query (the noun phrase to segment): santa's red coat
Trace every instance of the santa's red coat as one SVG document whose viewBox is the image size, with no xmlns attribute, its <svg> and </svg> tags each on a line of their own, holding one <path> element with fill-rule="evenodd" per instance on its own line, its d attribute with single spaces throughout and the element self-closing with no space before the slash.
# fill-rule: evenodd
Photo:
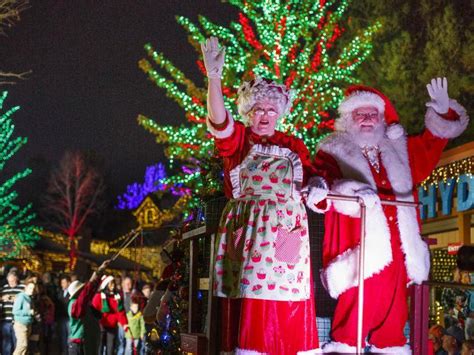
<svg viewBox="0 0 474 355">
<path fill-rule="evenodd" d="M 375 191 L 381 200 L 417 201 L 416 185 L 423 181 L 434 169 L 449 138 L 460 135 L 467 125 L 468 119 L 463 108 L 452 100 L 448 115 L 439 115 L 429 108 L 426 117 L 426 127 L 421 134 L 410 136 L 402 135 L 395 139 L 384 138 L 379 144 L 380 171 L 376 171 L 364 156 L 360 148 L 347 132 L 336 132 L 321 143 L 314 163 L 328 183 L 333 193 L 353 196 L 355 191 L 369 187 Z M 364 277 L 365 281 L 364 323 L 363 338 L 370 334 L 371 344 L 381 348 L 396 346 L 403 354 L 404 344 L 403 327 L 407 317 L 406 295 L 405 288 L 408 282 L 420 283 L 427 279 L 429 271 L 429 249 L 420 237 L 420 222 L 418 209 L 411 207 L 382 206 L 378 204 L 367 209 Z M 358 257 L 360 245 L 360 228 L 359 207 L 357 203 L 342 201 L 325 201 L 317 207 L 326 211 L 325 222 L 325 235 L 323 245 L 323 262 L 322 279 L 331 296 L 339 299 L 332 325 L 332 336 L 336 343 L 334 350 L 348 349 L 343 346 L 354 346 L 357 322 Z M 344 348 L 338 349 L 339 344 Z"/>
<path fill-rule="evenodd" d="M 333 193 L 348 194 L 359 187 L 353 181 L 368 185 L 377 192 L 381 199 L 409 201 L 417 201 L 415 186 L 423 181 L 434 169 L 449 138 L 459 135 L 466 127 L 468 118 L 463 108 L 452 99 L 448 115 L 441 116 L 429 109 L 426 116 L 426 127 L 421 134 L 410 136 L 403 135 L 396 139 L 384 138 L 379 145 L 380 151 L 381 174 L 375 173 L 357 145 L 348 133 L 338 132 L 331 135 L 320 144 L 315 163 L 322 176 L 326 179 Z M 368 278 L 384 269 L 392 260 L 390 241 L 392 237 L 401 240 L 407 274 L 411 281 L 419 283 L 427 279 L 429 271 L 429 253 L 426 244 L 421 240 L 418 210 L 412 207 L 385 208 L 377 205 L 367 211 L 366 228 L 366 260 L 364 276 Z M 360 231 L 359 206 L 354 202 L 329 202 L 325 218 L 325 235 L 323 247 L 323 278 L 332 297 L 336 298 L 343 292 L 357 285 L 357 262 L 359 250 Z M 397 235 L 391 236 L 390 225 L 394 223 L 399 227 L 393 229 Z"/>
</svg>

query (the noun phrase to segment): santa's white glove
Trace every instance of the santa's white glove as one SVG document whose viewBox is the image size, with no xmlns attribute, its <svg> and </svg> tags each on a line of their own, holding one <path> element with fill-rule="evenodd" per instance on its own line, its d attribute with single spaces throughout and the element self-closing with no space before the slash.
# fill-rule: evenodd
<svg viewBox="0 0 474 355">
<path fill-rule="evenodd" d="M 439 114 L 446 114 L 449 109 L 449 105 L 448 86 L 446 78 L 437 78 L 431 80 L 431 83 L 427 84 L 427 89 L 432 101 L 426 103 L 426 106 L 432 108 Z"/>
<path fill-rule="evenodd" d="M 332 193 L 338 195 L 353 196 L 362 198 L 367 209 L 374 207 L 378 203 L 380 203 L 380 199 L 377 194 L 369 184 L 363 183 L 353 180 L 340 179 L 334 182 L 332 186 Z M 340 200 L 334 200 L 333 203 L 334 208 L 340 213 L 353 217 L 360 217 L 360 205 L 356 202 Z"/>
<path fill-rule="evenodd" d="M 204 64 L 209 78 L 221 78 L 223 70 L 225 58 L 225 47 L 219 47 L 218 39 L 214 37 L 210 37 L 203 43 L 201 43 L 201 48 L 203 56 Z"/>
<path fill-rule="evenodd" d="M 324 211 L 317 208 L 316 206 L 327 197 L 328 193 L 328 186 L 325 180 L 319 176 L 315 176 L 310 178 L 308 182 L 308 194 L 306 198 L 306 203 L 309 208 L 314 211 L 320 213 Z"/>
<path fill-rule="evenodd" d="M 372 189 L 371 188 L 367 188 L 365 189 L 359 190 L 354 193 L 354 196 L 361 197 L 364 202 L 365 206 L 369 209 L 374 207 L 376 204 L 380 204 L 380 199 L 376 192 Z"/>
</svg>

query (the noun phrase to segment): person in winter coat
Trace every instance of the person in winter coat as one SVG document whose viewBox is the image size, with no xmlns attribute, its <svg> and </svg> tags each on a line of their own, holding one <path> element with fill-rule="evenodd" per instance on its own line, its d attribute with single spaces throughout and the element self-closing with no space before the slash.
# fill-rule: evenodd
<svg viewBox="0 0 474 355">
<path fill-rule="evenodd" d="M 104 276 L 102 278 L 99 290 L 95 295 L 92 301 L 92 306 L 101 316 L 99 323 L 101 328 L 101 339 L 99 351 L 99 354 L 105 353 L 107 355 L 115 354 L 115 350 L 118 328 L 121 325 L 126 333 L 128 329 L 128 323 L 121 292 L 116 290 L 114 276 Z"/>
<path fill-rule="evenodd" d="M 34 293 L 36 286 L 34 278 L 30 278 L 25 281 L 25 290 L 16 296 L 12 311 L 14 320 L 14 329 L 17 342 L 13 355 L 26 355 L 28 348 L 28 339 L 31 332 L 31 326 L 33 322 L 35 313 L 36 313 L 33 307 L 32 297 Z"/>
<path fill-rule="evenodd" d="M 88 282 L 84 284 L 78 280 L 73 281 L 67 288 L 68 297 L 67 312 L 69 319 L 68 355 L 80 355 L 84 354 L 85 319 L 87 310 L 99 286 L 101 275 L 111 261 L 105 260 L 100 266 L 92 275 Z"/>
<path fill-rule="evenodd" d="M 449 98 L 446 78 L 436 78 L 427 85 L 428 93 L 431 99 L 426 105 L 425 128 L 419 134 L 408 135 L 400 124 L 396 110 L 388 98 L 376 89 L 360 85 L 350 87 L 338 109 L 340 115 L 335 124 L 337 130 L 320 143 L 315 162 L 317 168 L 323 175 L 333 193 L 359 197 L 363 200 L 367 209 L 365 243 L 363 341 L 362 347 L 371 346 L 370 352 L 383 353 L 412 354 L 402 330 L 408 318 L 407 285 L 414 283 L 420 284 L 427 279 L 430 266 L 429 249 L 420 236 L 420 223 L 417 208 L 388 205 L 381 205 L 381 200 L 399 200 L 411 202 L 417 201 L 416 186 L 430 175 L 449 139 L 459 136 L 467 127 L 469 120 L 464 107 Z M 312 208 L 325 212 L 325 233 L 323 245 L 323 267 L 321 276 L 331 296 L 338 300 L 333 319 L 331 333 L 332 341 L 323 347 L 323 352 L 354 353 L 356 349 L 358 294 L 358 259 L 360 247 L 360 205 L 354 202 L 325 200 Z"/>
<path fill-rule="evenodd" d="M 139 354 L 138 350 L 144 346 L 144 341 L 146 332 L 144 319 L 143 315 L 139 309 L 139 300 L 133 298 L 130 305 L 130 310 L 127 314 L 128 324 L 129 325 L 128 330 L 125 334 L 126 340 L 126 344 L 125 355 Z"/>
</svg>

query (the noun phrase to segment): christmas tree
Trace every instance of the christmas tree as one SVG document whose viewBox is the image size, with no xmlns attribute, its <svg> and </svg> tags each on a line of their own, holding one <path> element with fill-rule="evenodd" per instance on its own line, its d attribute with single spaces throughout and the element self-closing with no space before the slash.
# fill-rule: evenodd
<svg viewBox="0 0 474 355">
<path fill-rule="evenodd" d="M 197 50 L 197 66 L 205 76 L 205 71 L 201 56 L 199 43 L 211 36 L 217 37 L 220 43 L 226 46 L 226 62 L 222 84 L 226 107 L 236 116 L 236 94 L 242 80 L 249 80 L 257 75 L 279 81 L 296 90 L 297 96 L 291 112 L 281 123 L 279 129 L 303 138 L 310 151 L 314 151 L 319 140 L 332 131 L 334 122 L 333 111 L 343 97 L 343 90 L 347 85 L 356 81 L 354 72 L 368 56 L 372 48 L 371 39 L 380 25 L 376 23 L 362 30 L 352 40 L 342 39 L 343 46 L 338 46 L 338 41 L 344 32 L 343 17 L 349 5 L 349 1 L 304 0 L 282 1 L 278 0 L 256 1 L 230 0 L 231 4 L 239 9 L 238 21 L 230 23 L 228 28 L 213 23 L 205 17 L 199 16 L 199 25 L 184 17 L 177 17 L 177 21 L 187 31 L 189 43 Z M 211 159 L 214 149 L 213 142 L 206 130 L 206 88 L 198 86 L 189 79 L 161 53 L 157 52 L 150 43 L 144 47 L 149 57 L 140 61 L 139 66 L 158 87 L 165 90 L 167 96 L 177 102 L 185 111 L 186 122 L 178 126 L 163 125 L 143 115 L 138 116 L 139 123 L 156 137 L 156 142 L 165 145 L 165 153 L 171 164 L 179 160 L 180 171 L 164 180 L 168 185 L 180 184 L 189 188 L 194 197 L 200 194 L 213 194 L 221 188 L 220 168 L 215 159 Z"/>
<path fill-rule="evenodd" d="M 26 169 L 15 174 L 0 184 L 0 250 L 1 254 L 6 253 L 5 258 L 11 258 L 17 256 L 22 247 L 32 245 L 37 236 L 31 223 L 35 216 L 31 209 L 31 203 L 23 207 L 18 205 L 16 201 L 18 194 L 13 188 L 17 181 L 27 176 L 31 173 L 31 169 Z M 3 106 L 8 94 L 5 90 L 0 96 L 0 171 L 4 171 L 5 165 L 28 140 L 23 137 L 13 137 L 15 127 L 13 123 L 12 116 L 21 107 L 17 106 L 5 110 Z"/>
<path fill-rule="evenodd" d="M 150 333 L 148 339 L 148 345 L 149 353 L 156 354 L 181 354 L 181 340 L 180 333 L 186 331 L 187 323 L 187 312 L 189 293 L 188 287 L 189 283 L 188 276 L 189 275 L 188 264 L 185 260 L 185 256 L 190 250 L 186 251 L 181 241 L 177 241 L 171 256 L 172 262 L 174 266 L 174 272 L 170 279 L 162 282 L 167 284 L 165 293 L 161 300 L 160 306 L 157 313 L 157 320 L 153 329 Z"/>
</svg>

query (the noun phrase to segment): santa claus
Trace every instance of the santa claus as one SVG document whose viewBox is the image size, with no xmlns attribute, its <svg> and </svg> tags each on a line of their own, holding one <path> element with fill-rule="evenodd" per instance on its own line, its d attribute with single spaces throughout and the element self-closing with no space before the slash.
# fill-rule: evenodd
<svg viewBox="0 0 474 355">
<path fill-rule="evenodd" d="M 338 109 L 340 116 L 336 121 L 336 131 L 321 142 L 315 161 L 333 193 L 361 197 L 367 206 L 365 249 L 364 285 L 365 289 L 362 340 L 371 348 L 370 352 L 405 354 L 411 353 L 403 329 L 408 318 L 407 295 L 407 286 L 412 283 L 420 283 L 427 279 L 430 265 L 428 248 L 420 236 L 420 226 L 416 208 L 381 205 L 380 200 L 416 201 L 415 187 L 431 173 L 449 139 L 459 136 L 465 129 L 468 123 L 468 117 L 463 107 L 448 97 L 446 79 L 437 78 L 427 85 L 428 92 L 431 98 L 425 118 L 425 128 L 420 135 L 407 136 L 390 101 L 380 92 L 372 88 L 361 86 L 350 87 Z M 358 289 L 358 263 L 360 236 L 359 204 L 352 202 L 326 200 L 313 207 L 316 211 L 326 211 L 322 278 L 331 296 L 338 299 L 331 330 L 332 342 L 325 344 L 324 352 L 356 352 Z"/>
</svg>

